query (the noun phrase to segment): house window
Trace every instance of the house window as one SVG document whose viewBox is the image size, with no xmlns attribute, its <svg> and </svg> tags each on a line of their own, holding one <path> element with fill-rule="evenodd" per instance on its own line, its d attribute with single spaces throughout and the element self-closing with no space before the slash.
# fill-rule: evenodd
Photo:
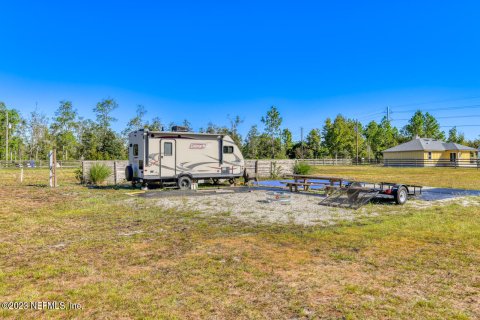
<svg viewBox="0 0 480 320">
<path fill-rule="evenodd" d="M 164 145 L 164 156 L 172 156 L 173 152 L 172 151 L 173 147 L 172 149 L 172 143 L 170 142 L 165 142 Z"/>
<path fill-rule="evenodd" d="M 223 153 L 227 154 L 231 154 L 235 151 L 234 150 L 233 146 L 224 146 L 223 149 Z"/>
<path fill-rule="evenodd" d="M 133 155 L 136 157 L 138 157 L 139 152 L 138 145 L 139 144 L 134 144 L 133 147 Z"/>
<path fill-rule="evenodd" d="M 451 162 L 455 162 L 456 161 L 456 157 L 457 157 L 456 153 L 450 153 L 450 160 Z"/>
<path fill-rule="evenodd" d="M 470 152 L 470 163 L 476 163 L 476 156 L 475 152 Z"/>
<path fill-rule="evenodd" d="M 428 152 L 428 160 L 432 160 L 432 152 Z"/>
</svg>

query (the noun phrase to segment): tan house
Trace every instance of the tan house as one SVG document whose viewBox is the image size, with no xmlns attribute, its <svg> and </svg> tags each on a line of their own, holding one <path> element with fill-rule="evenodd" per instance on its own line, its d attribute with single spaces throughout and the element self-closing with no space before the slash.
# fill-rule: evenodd
<svg viewBox="0 0 480 320">
<path fill-rule="evenodd" d="M 470 167 L 478 165 L 478 150 L 473 148 L 455 143 L 449 143 L 439 140 L 427 138 L 417 138 L 410 141 L 383 151 L 384 164 L 387 166 L 466 166 Z"/>
</svg>

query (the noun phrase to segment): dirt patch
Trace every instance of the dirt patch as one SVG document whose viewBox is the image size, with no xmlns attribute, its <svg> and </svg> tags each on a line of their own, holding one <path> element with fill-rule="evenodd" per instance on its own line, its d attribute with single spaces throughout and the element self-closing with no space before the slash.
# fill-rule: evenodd
<svg viewBox="0 0 480 320">
<path fill-rule="evenodd" d="M 151 200 L 158 206 L 168 209 L 195 211 L 211 216 L 228 214 L 228 216 L 245 222 L 267 224 L 277 223 L 281 224 L 312 225 L 330 225 L 340 222 L 338 221 L 352 220 L 359 216 L 364 216 L 370 214 L 365 210 L 354 210 L 338 208 L 333 208 L 319 205 L 322 197 L 315 195 L 308 195 L 291 193 L 291 202 L 284 204 L 275 201 L 270 203 L 266 201 L 266 191 L 254 191 L 243 193 L 227 193 L 211 195 L 207 195 L 199 197 L 171 197 Z"/>
<path fill-rule="evenodd" d="M 0 188 L 0 202 L 2 205 L 0 208 L 0 213 L 23 212 L 31 212 L 49 206 L 51 206 L 66 200 L 68 198 L 60 191 L 54 190 L 47 187 L 29 186 L 5 186 Z"/>
</svg>

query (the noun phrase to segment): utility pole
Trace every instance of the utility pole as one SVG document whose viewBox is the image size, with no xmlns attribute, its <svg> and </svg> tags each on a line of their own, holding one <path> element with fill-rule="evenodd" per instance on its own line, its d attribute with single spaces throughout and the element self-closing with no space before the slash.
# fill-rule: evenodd
<svg viewBox="0 0 480 320">
<path fill-rule="evenodd" d="M 303 127 L 301 127 L 301 156 L 303 160 L 304 157 L 304 153 L 303 138 Z"/>
<path fill-rule="evenodd" d="M 390 121 L 390 112 L 391 114 L 390 108 L 391 107 L 387 106 L 387 121 L 391 122 Z"/>
<path fill-rule="evenodd" d="M 8 116 L 9 116 L 8 112 L 8 108 L 6 108 L 6 137 L 5 154 L 5 159 L 7 163 L 8 161 L 8 137 L 9 121 Z"/>
<path fill-rule="evenodd" d="M 359 156 L 358 151 L 359 146 L 358 145 L 358 121 L 357 119 L 355 123 L 356 127 L 355 125 L 356 137 L 356 164 L 358 165 Z"/>
</svg>

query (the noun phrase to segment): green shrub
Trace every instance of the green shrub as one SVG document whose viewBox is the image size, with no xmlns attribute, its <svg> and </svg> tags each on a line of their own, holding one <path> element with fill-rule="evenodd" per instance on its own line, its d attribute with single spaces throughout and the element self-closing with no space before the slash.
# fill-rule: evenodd
<svg viewBox="0 0 480 320">
<path fill-rule="evenodd" d="M 89 178 L 90 182 L 96 185 L 102 184 L 107 178 L 111 175 L 112 171 L 109 167 L 104 164 L 98 163 L 96 163 L 90 168 L 89 173 Z"/>
<path fill-rule="evenodd" d="M 76 169 L 75 170 L 74 172 L 75 178 L 79 183 L 83 183 L 84 182 L 83 179 L 83 172 L 81 167 L 80 167 Z"/>
<path fill-rule="evenodd" d="M 308 163 L 304 162 L 297 162 L 294 167 L 294 173 L 297 174 L 305 175 L 310 173 L 312 169 L 312 168 Z"/>
<path fill-rule="evenodd" d="M 282 175 L 282 168 L 279 166 L 277 166 L 277 162 L 273 161 L 272 163 L 271 174 L 271 178 L 273 179 L 277 179 L 281 177 Z"/>
</svg>

